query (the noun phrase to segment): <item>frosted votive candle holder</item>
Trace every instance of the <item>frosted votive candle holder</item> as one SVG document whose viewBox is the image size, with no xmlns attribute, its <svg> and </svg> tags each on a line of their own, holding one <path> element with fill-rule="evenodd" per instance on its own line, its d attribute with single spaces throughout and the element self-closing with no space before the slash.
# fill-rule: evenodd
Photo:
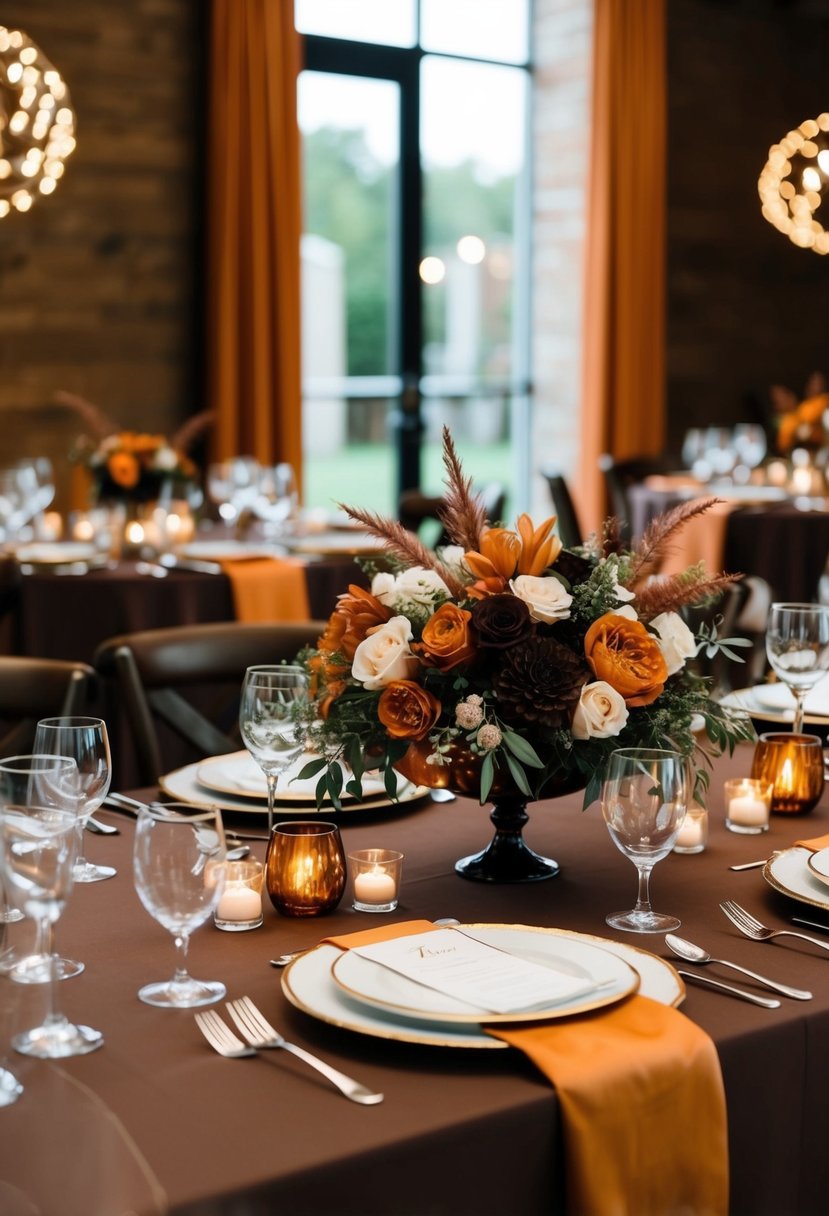
<svg viewBox="0 0 829 1216">
<path fill-rule="evenodd" d="M 389 912 L 397 909 L 402 871 L 403 853 L 384 849 L 366 849 L 348 853 L 353 885 L 353 906 L 355 910 L 376 913 Z"/>
<path fill-rule="evenodd" d="M 696 854 L 704 851 L 708 838 L 708 811 L 703 807 L 697 804 L 690 804 L 687 809 L 684 821 L 678 832 L 673 852 L 683 854 Z"/>
<path fill-rule="evenodd" d="M 768 830 L 773 787 L 770 781 L 753 778 L 731 778 L 724 783 L 726 815 L 725 825 L 729 830 L 742 834 L 759 834 Z"/>
<path fill-rule="evenodd" d="M 226 874 L 224 887 L 218 904 L 214 912 L 214 923 L 217 928 L 230 932 L 246 931 L 260 927 L 263 923 L 262 893 L 264 870 L 263 864 L 254 858 L 225 863 Z"/>
</svg>

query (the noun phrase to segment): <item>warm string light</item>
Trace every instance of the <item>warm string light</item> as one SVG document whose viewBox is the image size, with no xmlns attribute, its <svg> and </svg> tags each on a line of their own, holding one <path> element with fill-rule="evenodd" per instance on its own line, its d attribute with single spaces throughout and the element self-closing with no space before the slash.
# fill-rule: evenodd
<svg viewBox="0 0 829 1216">
<path fill-rule="evenodd" d="M 27 212 L 38 198 L 53 193 L 64 171 L 64 163 L 75 147 L 75 117 L 67 88 L 60 74 L 25 33 L 0 26 L 0 219 L 12 211 Z"/>
<path fill-rule="evenodd" d="M 762 215 L 796 245 L 823 254 L 829 253 L 829 234 L 814 216 L 822 202 L 822 190 L 829 174 L 829 113 L 822 113 L 815 119 L 807 119 L 770 149 L 769 156 L 758 181 L 758 190 L 762 203 Z"/>
</svg>

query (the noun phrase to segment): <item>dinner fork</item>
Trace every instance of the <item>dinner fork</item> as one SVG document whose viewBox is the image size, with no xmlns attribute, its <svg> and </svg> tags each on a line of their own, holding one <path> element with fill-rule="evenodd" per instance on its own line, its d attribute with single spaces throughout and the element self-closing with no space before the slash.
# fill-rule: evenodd
<svg viewBox="0 0 829 1216">
<path fill-rule="evenodd" d="M 732 901 L 726 901 L 720 904 L 721 910 L 744 935 L 754 940 L 765 941 L 781 936 L 787 936 L 801 939 L 829 951 L 829 943 L 796 931 L 782 930 L 774 930 L 766 926 L 749 913 L 738 904 Z"/>
<path fill-rule="evenodd" d="M 289 1042 L 270 1025 L 249 997 L 243 997 L 225 1005 L 235 1024 L 252 1048 L 263 1049 L 280 1048 L 299 1058 L 323 1075 L 350 1100 L 365 1105 L 373 1105 L 383 1101 L 384 1095 L 372 1091 L 300 1047 Z"/>
<path fill-rule="evenodd" d="M 245 1045 L 222 1020 L 214 1010 L 207 1010 L 195 1013 L 195 1020 L 204 1037 L 217 1053 L 228 1058 L 240 1058 L 257 1054 L 253 1048 Z"/>
</svg>

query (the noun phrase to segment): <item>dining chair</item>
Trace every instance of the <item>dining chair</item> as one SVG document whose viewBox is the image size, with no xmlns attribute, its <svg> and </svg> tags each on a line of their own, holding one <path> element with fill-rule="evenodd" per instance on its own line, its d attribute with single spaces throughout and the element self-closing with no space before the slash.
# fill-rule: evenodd
<svg viewBox="0 0 829 1216">
<path fill-rule="evenodd" d="M 227 622 L 189 625 L 124 634 L 107 640 L 98 647 L 93 658 L 94 668 L 112 687 L 119 715 L 133 748 L 137 781 L 142 785 L 153 785 L 169 768 L 214 755 L 238 751 L 242 746 L 238 731 L 238 701 L 247 666 L 292 661 L 305 646 L 313 645 L 326 629 L 326 622 L 309 620 L 302 622 L 251 623 Z"/>
<path fill-rule="evenodd" d="M 583 544 L 583 537 L 577 514 L 566 479 L 557 469 L 546 467 L 541 470 L 541 474 L 548 484 L 553 507 L 557 518 L 557 532 L 565 548 L 573 548 Z"/>
<path fill-rule="evenodd" d="M 428 495 L 419 489 L 411 489 L 402 492 L 398 501 L 398 519 L 408 531 L 420 533 L 422 527 L 428 523 L 439 526 L 439 530 L 431 529 L 436 538 L 428 541 L 434 549 L 452 543 L 443 526 L 441 515 L 444 499 L 439 495 Z M 480 487 L 473 487 L 473 492 L 480 497 L 490 523 L 495 524 L 502 521 L 506 503 L 506 489 L 501 482 L 489 482 Z"/>
<path fill-rule="evenodd" d="M 92 667 L 82 662 L 14 656 L 0 656 L 0 733 L 0 748 L 5 756 L 32 748 L 37 720 L 47 716 L 69 716 L 87 711 L 94 693 L 95 673 Z"/>
<path fill-rule="evenodd" d="M 632 514 L 628 491 L 630 487 L 653 475 L 664 474 L 670 471 L 670 463 L 665 457 L 653 456 L 637 456 L 622 460 L 618 460 L 608 453 L 603 453 L 598 460 L 599 468 L 603 474 L 609 502 L 610 512 L 619 522 L 623 539 L 628 542 L 632 540 Z"/>
</svg>

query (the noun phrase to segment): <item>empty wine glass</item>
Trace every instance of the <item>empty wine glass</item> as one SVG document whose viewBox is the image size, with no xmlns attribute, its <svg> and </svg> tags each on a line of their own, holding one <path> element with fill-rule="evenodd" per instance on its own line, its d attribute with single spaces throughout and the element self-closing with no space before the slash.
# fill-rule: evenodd
<svg viewBox="0 0 829 1216">
<path fill-rule="evenodd" d="M 793 734 L 802 734 L 806 695 L 823 677 L 829 667 L 829 608 L 818 604 L 774 602 L 770 607 L 766 633 L 766 652 L 773 670 L 790 689 L 795 699 Z"/>
<path fill-rule="evenodd" d="M 217 981 L 203 981 L 192 978 L 186 968 L 189 939 L 193 931 L 211 917 L 224 888 L 226 847 L 221 814 L 215 807 L 200 807 L 189 804 L 157 804 L 141 808 L 137 818 L 133 855 L 135 888 L 144 907 L 173 936 L 180 959 L 172 979 L 148 984 L 139 989 L 138 997 L 147 1004 L 167 1008 L 190 1008 L 214 1003 L 226 994 L 225 985 Z"/>
<path fill-rule="evenodd" d="M 13 1071 L 7 1058 L 0 1054 L 0 1104 L 0 1108 L 10 1105 L 16 1101 L 23 1091 L 23 1086 Z M 13 1016 L 13 986 L 7 982 L 0 982 L 0 1052 L 7 1039 L 8 1030 Z"/>
<path fill-rule="evenodd" d="M 265 535 L 277 537 L 288 532 L 296 514 L 298 498 L 294 469 L 288 462 L 282 462 L 276 465 L 260 468 L 258 482 L 258 494 L 252 505 L 253 513 L 264 522 Z"/>
<path fill-rule="evenodd" d="M 7 806 L 37 806 L 55 808 L 74 813 L 76 804 L 77 766 L 73 758 L 63 756 L 27 754 L 0 759 L 0 811 Z M 52 960 L 38 927 L 32 952 L 21 957 L 13 947 L 3 952 L 0 970 L 10 974 L 17 983 L 46 983 L 51 981 Z M 83 963 L 65 958 L 57 958 L 57 979 L 68 979 L 80 974 L 84 969 Z M 23 919 L 23 913 L 16 909 L 9 909 L 8 921 Z M 3 885 L 0 873 L 0 890 Z"/>
<path fill-rule="evenodd" d="M 764 427 L 757 423 L 742 423 L 735 425 L 733 431 L 733 443 L 738 459 L 738 463 L 734 470 L 735 480 L 749 480 L 752 472 L 763 460 L 767 451 L 767 437 Z M 739 470 L 743 471 L 738 478 Z"/>
<path fill-rule="evenodd" d="M 239 721 L 243 743 L 265 774 L 268 794 L 268 835 L 271 835 L 278 778 L 302 753 L 305 745 L 305 729 L 296 714 L 298 706 L 308 699 L 308 675 L 302 667 L 287 665 L 261 665 L 249 667 L 244 678 L 240 702 Z"/>
<path fill-rule="evenodd" d="M 246 509 L 250 509 L 258 494 L 259 462 L 252 457 L 242 456 L 210 464 L 207 469 L 206 486 L 208 496 L 217 506 L 220 517 L 227 523 L 238 523 L 242 514 Z"/>
<path fill-rule="evenodd" d="M 85 824 L 107 795 L 111 780 L 111 761 L 107 727 L 101 718 L 77 716 L 46 718 L 38 722 L 35 739 L 35 750 L 40 753 L 72 757 L 78 768 L 76 812 L 78 817 L 78 853 L 73 881 L 83 883 L 100 881 L 115 876 L 116 869 L 91 863 L 84 858 L 83 832 Z"/>
<path fill-rule="evenodd" d="M 637 868 L 639 879 L 637 902 L 633 910 L 607 915 L 606 922 L 614 928 L 641 933 L 666 932 L 678 928 L 681 922 L 673 917 L 653 912 L 649 897 L 649 878 L 653 866 L 671 851 L 684 818 L 690 795 L 690 775 L 688 763 L 680 754 L 669 750 L 628 748 L 611 753 L 602 792 L 602 812 L 612 840 Z"/>
<path fill-rule="evenodd" d="M 76 853 L 76 820 L 73 812 L 50 807 L 26 807 L 6 806 L 0 813 L 0 865 L 7 883 L 26 914 L 38 923 L 40 934 L 52 963 L 47 1014 L 41 1024 L 18 1034 L 11 1041 L 17 1052 L 41 1058 L 61 1058 L 89 1053 L 104 1044 L 101 1032 L 84 1025 L 75 1025 L 56 1009 L 57 969 L 52 946 L 53 926 L 62 914 L 73 886 L 73 865 Z"/>
</svg>

